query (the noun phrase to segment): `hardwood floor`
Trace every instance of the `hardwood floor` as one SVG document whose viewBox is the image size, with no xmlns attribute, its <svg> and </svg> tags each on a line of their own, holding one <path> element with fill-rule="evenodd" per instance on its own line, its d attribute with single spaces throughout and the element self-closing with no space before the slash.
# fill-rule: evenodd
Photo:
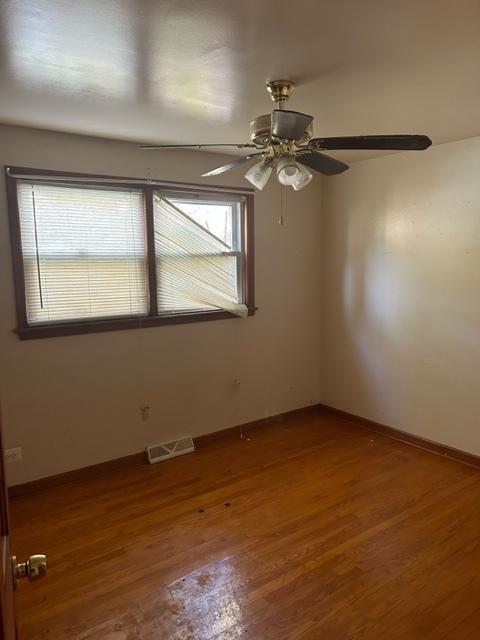
<svg viewBox="0 0 480 640">
<path fill-rule="evenodd" d="M 317 413 L 266 426 L 240 438 L 237 434 L 206 443 L 194 454 L 151 466 L 139 466 L 12 500 L 13 549 L 20 558 L 36 552 L 48 553 L 49 575 L 46 580 L 19 586 L 17 601 L 23 638 L 102 640 L 300 640 L 472 640 L 480 635 L 480 471 L 362 430 L 341 419 Z"/>
</svg>

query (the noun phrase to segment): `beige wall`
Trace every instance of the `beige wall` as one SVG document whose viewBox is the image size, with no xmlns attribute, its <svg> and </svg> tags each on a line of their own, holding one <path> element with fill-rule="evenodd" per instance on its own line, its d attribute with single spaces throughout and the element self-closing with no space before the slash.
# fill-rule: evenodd
<svg viewBox="0 0 480 640">
<path fill-rule="evenodd" d="M 404 153 L 357 163 L 344 175 L 324 181 L 322 280 L 323 358 L 322 401 L 327 404 L 480 455 L 480 138 L 433 147 L 424 153 Z"/>
<path fill-rule="evenodd" d="M 0 182 L 0 377 L 6 447 L 22 446 L 24 461 L 7 465 L 12 485 L 132 453 L 149 444 L 180 435 L 206 433 L 319 401 L 474 453 L 480 454 L 480 395 L 477 389 L 480 360 L 480 138 L 437 146 L 424 153 L 398 154 L 354 164 L 348 174 L 323 180 L 323 201 L 320 205 L 320 179 L 299 193 L 284 190 L 284 226 L 279 225 L 281 190 L 273 179 L 265 191 L 256 195 L 256 277 L 258 314 L 252 318 L 20 342 L 12 331 L 15 319 L 8 225 L 3 178 Z M 0 127 L 0 164 L 5 164 L 200 182 L 199 173 L 222 161 L 223 156 L 194 152 L 145 153 L 126 143 L 10 127 Z M 240 171 L 210 181 L 235 186 L 244 183 Z M 151 420 L 141 421 L 139 405 L 150 404 Z"/>
<path fill-rule="evenodd" d="M 257 194 L 255 215 L 257 315 L 252 318 L 20 342 L 12 331 L 15 326 L 14 300 L 4 180 L 0 179 L 0 380 L 6 448 L 22 446 L 24 460 L 7 466 L 11 484 L 15 484 L 140 451 L 147 445 L 180 435 L 209 432 L 318 402 L 320 383 L 318 316 L 322 307 L 319 294 L 320 268 L 320 179 L 299 193 L 284 190 L 284 226 L 279 226 L 280 190 L 274 179 L 264 192 Z M 133 144 L 11 127 L 0 127 L 0 163 L 44 168 L 200 182 L 199 174 L 221 162 L 224 157 L 197 152 L 141 152 Z M 210 181 L 236 186 L 243 183 L 242 170 Z M 143 404 L 151 405 L 151 419 L 142 423 L 139 408 Z"/>
</svg>

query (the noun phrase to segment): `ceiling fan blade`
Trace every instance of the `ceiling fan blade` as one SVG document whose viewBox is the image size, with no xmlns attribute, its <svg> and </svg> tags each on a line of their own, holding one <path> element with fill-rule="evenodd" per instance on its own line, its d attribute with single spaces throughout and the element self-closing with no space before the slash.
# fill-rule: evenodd
<svg viewBox="0 0 480 640">
<path fill-rule="evenodd" d="M 264 152 L 258 153 L 250 154 L 241 158 L 238 158 L 226 164 L 220 166 L 206 173 L 202 174 L 202 177 L 206 177 L 218 175 L 226 172 L 256 157 L 264 155 Z"/>
<path fill-rule="evenodd" d="M 339 174 L 349 169 L 348 165 L 336 159 L 324 154 L 314 151 L 310 152 L 296 154 L 295 159 L 302 164 L 319 172 L 327 176 Z"/>
<path fill-rule="evenodd" d="M 310 140 L 309 147 L 314 149 L 317 148 L 323 150 L 351 150 L 355 149 L 364 150 L 423 150 L 429 147 L 432 143 L 431 139 L 425 135 L 372 135 L 370 136 L 352 136 L 338 137 L 316 138 Z"/>
<path fill-rule="evenodd" d="M 186 148 L 199 149 L 211 147 L 224 147 L 247 148 L 258 148 L 257 145 L 248 143 L 222 143 L 216 144 L 172 144 L 150 145 L 149 144 L 139 145 L 140 149 L 152 150 L 159 149 L 177 149 Z"/>
<path fill-rule="evenodd" d="M 289 140 L 296 140 L 302 137 L 306 129 L 311 123 L 313 121 L 313 117 L 309 115 L 293 111 L 275 109 L 272 113 L 271 120 L 272 134 L 279 138 Z"/>
</svg>

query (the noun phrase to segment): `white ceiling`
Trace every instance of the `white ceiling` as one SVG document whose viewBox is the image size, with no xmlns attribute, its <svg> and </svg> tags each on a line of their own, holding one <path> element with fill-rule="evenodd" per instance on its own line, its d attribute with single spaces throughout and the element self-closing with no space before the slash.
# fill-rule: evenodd
<svg viewBox="0 0 480 640">
<path fill-rule="evenodd" d="M 285 78 L 297 80 L 298 88 L 288 107 L 315 115 L 315 136 L 384 133 L 426 133 L 437 143 L 480 134 L 480 37 L 480 0 L 81 0 L 2 0 L 0 7 L 0 122 L 146 142 L 247 142 L 249 120 L 273 108 L 263 86 L 267 79 Z M 362 156 L 359 152 L 338 155 L 349 160 Z"/>
</svg>

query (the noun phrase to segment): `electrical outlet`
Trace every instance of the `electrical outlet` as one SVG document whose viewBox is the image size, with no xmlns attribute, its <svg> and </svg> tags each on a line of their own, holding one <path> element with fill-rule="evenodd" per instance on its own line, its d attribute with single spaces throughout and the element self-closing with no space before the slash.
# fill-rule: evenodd
<svg viewBox="0 0 480 640">
<path fill-rule="evenodd" d="M 23 456 L 21 447 L 15 447 L 17 448 L 13 448 L 5 450 L 5 459 L 7 463 L 21 461 Z"/>
<path fill-rule="evenodd" d="M 141 417 L 143 421 L 145 421 L 149 419 L 150 415 L 150 407 L 147 405 L 145 405 L 140 407 Z"/>
</svg>

